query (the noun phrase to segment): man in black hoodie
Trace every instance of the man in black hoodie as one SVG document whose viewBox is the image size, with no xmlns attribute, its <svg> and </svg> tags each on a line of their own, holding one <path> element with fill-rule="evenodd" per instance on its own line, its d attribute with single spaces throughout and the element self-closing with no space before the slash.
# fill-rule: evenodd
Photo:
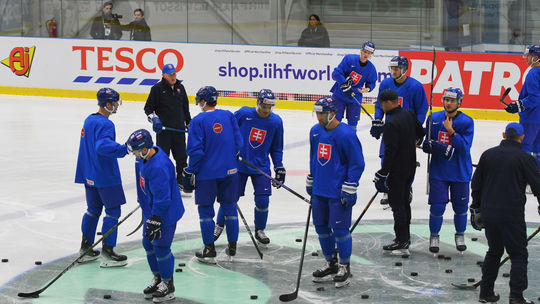
<svg viewBox="0 0 540 304">
<path fill-rule="evenodd" d="M 134 20 L 128 24 L 123 26 L 125 31 L 130 31 L 130 40 L 147 41 L 151 41 L 151 32 L 150 28 L 146 22 L 144 16 L 144 12 L 141 8 L 134 9 Z"/>
</svg>

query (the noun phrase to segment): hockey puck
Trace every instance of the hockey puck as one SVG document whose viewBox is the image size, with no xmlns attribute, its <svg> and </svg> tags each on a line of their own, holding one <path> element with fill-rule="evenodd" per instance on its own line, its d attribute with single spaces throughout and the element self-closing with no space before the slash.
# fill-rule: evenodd
<svg viewBox="0 0 540 304">
<path fill-rule="evenodd" d="M 436 256 L 438 257 L 436 258 L 440 259 L 444 259 L 446 257 L 442 254 L 440 254 Z"/>
<path fill-rule="evenodd" d="M 361 297 L 363 299 L 368 299 L 369 297 L 369 295 L 367 294 L 362 294 Z"/>
<path fill-rule="evenodd" d="M 482 265 L 483 263 L 483 261 L 477 261 L 476 264 L 478 265 Z"/>
<path fill-rule="evenodd" d="M 184 271 L 180 268 L 178 268 L 174 271 L 177 272 L 181 272 Z"/>
<path fill-rule="evenodd" d="M 447 273 L 451 273 L 454 271 L 451 269 L 446 269 L 445 272 Z"/>
<path fill-rule="evenodd" d="M 326 289 L 323 287 L 317 287 L 317 291 L 323 291 Z"/>
<path fill-rule="evenodd" d="M 510 277 L 510 274 L 508 273 L 503 273 L 503 277 Z"/>
<path fill-rule="evenodd" d="M 4 258 L 0 261 L 3 263 L 7 263 L 8 261 L 8 259 L 6 258 Z"/>
<path fill-rule="evenodd" d="M 302 242 L 302 239 L 297 239 L 294 241 L 298 242 Z"/>
<path fill-rule="evenodd" d="M 102 232 L 97 232 L 97 235 L 102 235 Z"/>
<path fill-rule="evenodd" d="M 40 265 L 43 263 L 40 261 L 35 261 L 35 265 Z"/>
<path fill-rule="evenodd" d="M 404 253 L 401 257 L 404 259 L 408 259 L 409 257 L 409 255 L 405 254 Z"/>
<path fill-rule="evenodd" d="M 416 272 L 411 272 L 410 275 L 413 276 L 418 276 L 418 273 Z"/>
<path fill-rule="evenodd" d="M 179 263 L 178 266 L 181 267 L 185 267 L 185 263 Z"/>
<path fill-rule="evenodd" d="M 444 259 L 446 260 L 450 260 L 453 259 L 449 256 L 445 256 Z"/>
<path fill-rule="evenodd" d="M 256 295 L 251 295 L 250 298 L 251 299 L 253 300 L 258 298 L 258 296 Z"/>
<path fill-rule="evenodd" d="M 111 299 L 111 295 L 106 294 L 102 297 L 105 299 Z"/>
<path fill-rule="evenodd" d="M 402 263 L 401 262 L 397 262 L 396 261 L 395 266 L 402 266 Z"/>
<path fill-rule="evenodd" d="M 475 282 L 475 279 L 473 278 L 468 278 L 468 282 L 472 282 L 470 283 Z"/>
<path fill-rule="evenodd" d="M 314 256 L 318 256 L 318 253 L 316 252 L 312 252 L 311 255 Z"/>
<path fill-rule="evenodd" d="M 479 239 L 475 237 L 474 237 L 470 239 L 473 241 L 477 241 Z"/>
</svg>

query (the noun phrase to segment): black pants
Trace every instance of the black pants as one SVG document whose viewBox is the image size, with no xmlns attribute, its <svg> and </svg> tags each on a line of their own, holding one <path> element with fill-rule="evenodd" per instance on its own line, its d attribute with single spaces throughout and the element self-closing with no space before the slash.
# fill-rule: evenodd
<svg viewBox="0 0 540 304">
<path fill-rule="evenodd" d="M 165 130 L 158 134 L 157 135 L 157 146 L 161 148 L 169 156 L 171 151 L 176 163 L 177 180 L 180 184 L 182 181 L 182 172 L 183 168 L 187 167 L 187 157 L 186 150 L 185 133 L 173 131 Z"/>
<path fill-rule="evenodd" d="M 388 197 L 389 204 L 392 209 L 394 221 L 394 229 L 397 242 L 401 242 L 410 241 L 411 202 L 410 197 L 410 189 L 414 176 L 405 177 L 393 176 L 391 172 L 387 181 L 389 190 Z"/>
<path fill-rule="evenodd" d="M 485 229 L 485 234 L 489 247 L 485 257 L 482 269 L 482 277 L 480 293 L 481 297 L 493 294 L 494 284 L 498 274 L 500 261 L 505 249 L 509 255 L 511 263 L 510 280 L 510 297 L 519 299 L 523 297 L 523 291 L 527 289 L 528 284 L 527 277 L 527 271 L 528 257 L 527 244 L 526 225 L 523 220 L 506 221 L 484 218 L 483 221 Z"/>
</svg>

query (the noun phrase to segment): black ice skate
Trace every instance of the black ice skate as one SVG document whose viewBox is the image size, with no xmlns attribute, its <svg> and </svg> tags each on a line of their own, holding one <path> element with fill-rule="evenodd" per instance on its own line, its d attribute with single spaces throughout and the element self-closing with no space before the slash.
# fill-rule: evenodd
<svg viewBox="0 0 540 304">
<path fill-rule="evenodd" d="M 270 243 L 270 239 L 268 238 L 264 232 L 264 230 L 260 230 L 256 229 L 255 232 L 255 237 L 258 242 L 263 245 L 267 245 Z"/>
<path fill-rule="evenodd" d="M 350 264 L 348 263 L 346 264 L 338 264 L 338 270 L 337 274 L 333 278 L 335 285 L 336 288 L 340 288 L 349 285 L 350 282 L 349 277 L 351 276 L 350 269 Z"/>
<path fill-rule="evenodd" d="M 114 252 L 114 247 L 106 246 L 104 245 L 102 249 L 101 256 L 101 262 L 100 267 L 104 268 L 117 267 L 121 267 L 127 265 L 127 256 L 118 254 Z"/>
<path fill-rule="evenodd" d="M 216 252 L 214 243 L 209 243 L 211 244 L 205 244 L 201 251 L 200 251 L 195 254 L 199 261 L 203 263 L 210 264 L 216 264 L 215 258 L 216 256 Z"/>
<path fill-rule="evenodd" d="M 498 302 L 500 298 L 499 294 L 491 294 L 493 295 L 485 296 L 480 295 L 479 300 L 480 303 L 491 303 Z"/>
<path fill-rule="evenodd" d="M 162 281 L 158 284 L 157 289 L 152 295 L 154 304 L 155 303 L 159 303 L 175 299 L 175 297 L 174 293 L 175 289 L 173 281 L 173 277 L 168 281 Z"/>
<path fill-rule="evenodd" d="M 385 194 L 384 192 L 383 197 L 380 201 L 380 204 L 383 205 L 388 205 L 389 203 L 388 196 L 386 192 Z"/>
<path fill-rule="evenodd" d="M 509 298 L 509 304 L 534 304 L 534 302 L 529 300 L 522 297 L 523 298 L 511 298 L 513 297 Z"/>
<path fill-rule="evenodd" d="M 398 241 L 394 240 L 393 243 L 383 246 L 383 250 L 388 251 L 390 254 L 395 255 L 410 255 L 409 247 L 410 243 L 410 241 L 400 242 L 396 242 Z"/>
<path fill-rule="evenodd" d="M 84 256 L 78 260 L 78 263 L 86 263 L 92 261 L 93 261 L 99 258 L 100 252 L 97 250 L 92 249 Z M 92 245 L 93 244 L 89 243 L 87 238 L 86 237 L 82 237 L 82 241 L 81 246 L 79 253 L 81 255 L 89 249 Z"/>
<path fill-rule="evenodd" d="M 430 236 L 429 251 L 432 253 L 438 253 L 439 251 L 439 236 Z"/>
<path fill-rule="evenodd" d="M 313 278 L 312 279 L 313 282 L 320 283 L 329 282 L 333 281 L 333 275 L 337 274 L 338 272 L 338 267 L 337 258 L 335 257 L 330 261 L 326 261 L 325 265 L 320 268 L 312 273 Z"/>
<path fill-rule="evenodd" d="M 217 224 L 215 225 L 214 236 L 214 241 L 217 241 L 220 236 L 222 233 L 224 229 L 224 226 L 221 226 Z"/>
<path fill-rule="evenodd" d="M 158 286 L 161 282 L 162 281 L 160 276 L 159 274 L 155 274 L 151 282 L 148 286 L 148 287 L 144 289 L 143 294 L 144 292 L 144 298 L 147 299 L 152 299 L 153 297 L 153 293 L 158 290 Z"/>
<path fill-rule="evenodd" d="M 229 261 L 232 262 L 233 258 L 236 254 L 237 244 L 237 242 L 230 242 L 229 241 L 228 246 L 225 250 L 225 252 L 229 258 Z"/>
<path fill-rule="evenodd" d="M 463 255 L 463 253 L 467 248 L 466 244 L 465 246 L 464 235 L 457 235 L 456 233 L 455 238 L 456 249 Z"/>
</svg>

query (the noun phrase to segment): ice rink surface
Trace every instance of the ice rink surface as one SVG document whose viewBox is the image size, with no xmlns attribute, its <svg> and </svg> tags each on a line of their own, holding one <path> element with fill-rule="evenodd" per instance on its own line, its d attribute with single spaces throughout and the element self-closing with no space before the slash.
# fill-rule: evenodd
<svg viewBox="0 0 540 304">
<path fill-rule="evenodd" d="M 30 283 L 23 287 L 25 292 L 38 289 L 70 262 L 57 260 L 78 253 L 81 237 L 80 226 L 85 207 L 84 186 L 73 183 L 81 128 L 84 120 L 89 114 L 98 111 L 95 100 L 0 95 L 0 105 L 3 110 L 0 128 L 3 150 L 0 156 L 0 258 L 9 260 L 0 265 L 0 303 L 33 303 L 13 297 L 13 291 L 7 292 L 14 283 L 20 284 L 21 278 Z M 425 302 L 415 298 L 376 298 L 376 294 L 399 294 L 405 284 L 392 276 L 373 276 L 371 271 L 361 272 L 368 256 L 375 260 L 380 259 L 382 242 L 392 240 L 391 210 L 383 210 L 378 197 L 366 214 L 355 236 L 353 252 L 358 258 L 349 290 L 343 292 L 332 290 L 327 296 L 321 297 L 302 290 L 315 290 L 308 276 L 324 260 L 311 261 L 307 260 L 298 301 L 305 303 L 336 303 L 343 300 L 366 303 L 414 302 L 437 303 L 473 303 L 477 301 L 477 293 L 468 293 L 470 300 L 460 297 L 437 297 L 439 287 L 430 287 L 422 282 L 404 289 L 415 294 L 428 294 Z M 275 284 L 266 283 L 267 303 L 278 303 L 278 294 L 291 292 L 294 288 L 299 257 L 298 244 L 280 245 L 280 240 L 289 240 L 302 236 L 308 208 L 304 202 L 283 189 L 274 189 L 270 202 L 269 237 L 277 243 L 267 250 L 283 260 L 276 266 L 291 265 L 278 276 L 268 276 Z M 287 170 L 286 185 L 305 196 L 305 176 L 308 171 L 309 130 L 317 121 L 310 111 L 274 110 L 282 117 L 284 125 L 284 165 Z M 417 154 L 420 165 L 415 178 L 412 214 L 417 234 L 413 239 L 411 262 L 418 265 L 429 262 L 441 263 L 426 253 L 429 231 L 425 220 L 429 217 L 426 192 L 426 155 L 419 150 Z M 378 155 L 380 142 L 369 136 L 370 122 L 368 116 L 362 115 L 357 134 L 362 144 L 366 165 L 358 191 L 358 202 L 353 211 L 353 220 L 357 218 L 374 192 L 373 176 L 380 166 Z M 192 253 L 201 246 L 198 214 L 192 197 L 184 200 L 186 211 L 177 228 L 177 240 L 191 240 L 188 245 L 180 242 L 174 255 L 192 265 Z M 144 103 L 124 101 L 117 114 L 110 117 L 116 126 L 117 141 L 123 143 L 134 130 L 141 128 L 151 129 L 143 110 Z M 477 162 L 482 152 L 488 148 L 499 144 L 506 122 L 476 120 L 472 152 L 473 163 Z M 136 207 L 134 157 L 130 155 L 118 160 L 128 203 L 121 209 L 123 216 Z M 535 242 L 529 249 L 529 288 L 525 295 L 535 299 L 540 296 L 540 279 L 536 274 L 540 271 L 539 243 Z M 139 224 L 140 216 L 138 212 L 119 227 L 119 248 L 141 251 L 140 233 L 125 237 Z M 481 259 L 486 246 L 473 244 L 461 262 L 453 262 L 453 267 L 472 265 Z M 525 216 L 531 231 L 538 227 L 539 219 L 536 199 L 529 194 Z M 256 259 L 254 252 L 240 220 L 241 242 L 238 259 Z M 253 223 L 253 197 L 249 182 L 246 195 L 238 201 L 249 224 Z M 144 255 L 134 258 L 142 267 L 137 280 L 140 286 L 146 286 L 150 278 Z M 371 298 L 363 301 L 354 290 L 370 278 L 375 282 L 370 291 Z M 83 298 L 71 298 L 68 303 L 109 303 L 101 297 L 93 297 L 94 290 L 89 290 Z M 132 303 L 140 301 L 137 295 L 125 295 L 118 291 L 115 297 L 118 303 Z M 496 287 L 502 294 L 501 301 L 506 301 L 508 279 L 499 278 Z M 310 229 L 309 252 L 315 252 L 319 249 L 314 231 Z M 459 258 L 450 239 L 447 249 L 454 261 Z M 453 225 L 449 221 L 443 228 L 443 232 L 453 237 Z M 95 264 L 92 272 L 101 274 L 99 280 L 107 277 L 107 270 L 100 270 Z M 482 238 L 482 233 L 474 231 L 469 225 L 466 235 Z M 480 268 L 471 266 L 470 275 L 480 279 Z M 177 297 L 182 297 L 182 289 L 175 273 Z M 273 267 L 258 263 L 256 274 Z M 67 275 L 54 284 L 73 283 Z M 235 270 L 236 265 L 223 267 L 249 275 L 249 270 Z M 192 117 L 201 111 L 198 107 L 191 105 Z M 453 212 L 448 207 L 444 219 L 452 219 Z M 64 303 L 50 294 L 49 303 Z M 47 290 L 36 303 L 46 303 Z M 200 299 L 181 303 L 195 303 L 206 302 Z M 459 281 L 468 278 L 463 275 L 453 278 Z M 28 280 L 29 275 L 40 279 L 35 282 Z M 196 264 L 190 270 L 200 273 Z M 48 272 L 40 272 L 40 267 L 49 268 Z M 34 261 L 41 261 L 44 265 L 36 266 Z M 222 107 L 234 111 L 238 108 Z M 71 280 L 80 280 L 75 276 Z"/>
</svg>

